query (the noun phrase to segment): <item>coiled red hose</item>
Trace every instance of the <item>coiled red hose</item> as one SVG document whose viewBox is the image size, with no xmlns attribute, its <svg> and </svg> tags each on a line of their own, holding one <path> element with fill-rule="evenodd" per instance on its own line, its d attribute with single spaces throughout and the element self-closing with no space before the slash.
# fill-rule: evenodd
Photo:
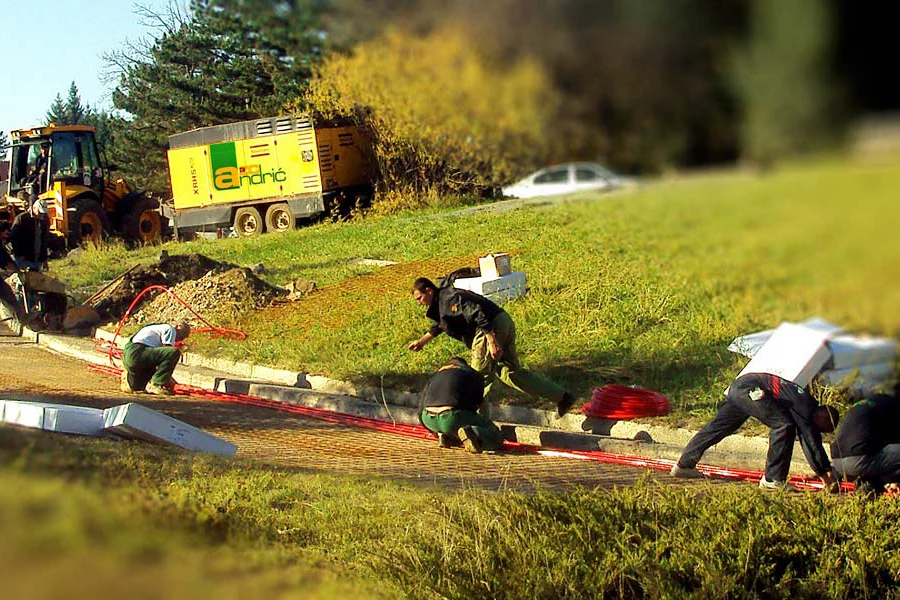
<svg viewBox="0 0 900 600">
<path fill-rule="evenodd" d="M 662 393 L 642 388 L 611 384 L 607 384 L 600 388 L 594 388 L 591 400 L 582 407 L 582 413 L 589 417 L 616 420 L 625 420 L 637 418 L 661 416 L 670 413 L 670 404 L 668 398 Z"/>
</svg>

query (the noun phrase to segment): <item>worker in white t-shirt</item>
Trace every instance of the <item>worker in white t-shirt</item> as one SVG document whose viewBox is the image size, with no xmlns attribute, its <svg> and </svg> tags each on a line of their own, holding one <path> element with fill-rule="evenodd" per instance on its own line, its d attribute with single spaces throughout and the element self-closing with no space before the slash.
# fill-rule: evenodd
<svg viewBox="0 0 900 600">
<path fill-rule="evenodd" d="M 147 391 L 148 393 L 160 395 L 172 395 L 174 384 L 172 376 L 181 355 L 180 349 L 175 347 L 175 343 L 184 339 L 190 334 L 190 325 L 184 321 L 174 326 L 169 324 L 157 324 L 145 326 L 129 339 L 124 349 L 121 389 L 125 392 Z"/>
</svg>

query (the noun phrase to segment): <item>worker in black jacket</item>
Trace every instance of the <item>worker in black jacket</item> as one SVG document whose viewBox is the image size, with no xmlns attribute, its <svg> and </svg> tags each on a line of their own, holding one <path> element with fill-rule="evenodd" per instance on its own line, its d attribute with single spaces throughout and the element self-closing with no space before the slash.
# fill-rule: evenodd
<svg viewBox="0 0 900 600">
<path fill-rule="evenodd" d="M 849 481 L 857 481 L 858 490 L 878 494 L 884 491 L 885 485 L 900 483 L 900 402 L 893 395 L 879 394 L 855 404 L 845 414 L 831 446 L 831 455 L 837 475 Z"/>
<path fill-rule="evenodd" d="M 462 359 L 455 356 L 430 378 L 420 397 L 419 418 L 423 426 L 437 435 L 441 447 L 448 447 L 462 443 L 467 451 L 475 453 L 498 450 L 502 444 L 501 432 L 496 425 L 478 412 L 483 400 L 483 378 Z"/>
<path fill-rule="evenodd" d="M 21 269 L 40 270 L 48 260 L 49 224 L 46 207 L 44 200 L 36 200 L 32 205 L 30 210 L 17 215 L 10 230 L 9 241 L 12 247 L 12 254 L 17 266 Z"/>
<path fill-rule="evenodd" d="M 739 377 L 729 386 L 725 398 L 714 419 L 696 434 L 689 442 L 671 473 L 677 477 L 691 478 L 702 477 L 696 466 L 705 451 L 735 432 L 752 416 L 770 428 L 769 444 L 765 473 L 759 483 L 761 489 L 779 489 L 784 487 L 788 476 L 795 438 L 798 434 L 805 457 L 815 473 L 832 492 L 838 490 L 831 465 L 822 443 L 821 433 L 833 431 L 839 419 L 837 410 L 829 406 L 820 406 L 807 390 L 790 381 L 771 374 L 749 373 Z"/>
<path fill-rule="evenodd" d="M 484 376 L 484 396 L 488 394 L 495 377 L 499 377 L 506 385 L 528 394 L 553 399 L 557 404 L 557 412 L 560 417 L 571 408 L 575 401 L 574 396 L 560 386 L 521 367 L 515 347 L 516 332 L 515 325 L 509 315 L 492 301 L 476 293 L 447 285 L 439 288 L 429 279 L 422 277 L 413 282 L 413 295 L 418 304 L 428 307 L 425 315 L 435 323 L 423 336 L 409 344 L 408 349 L 418 351 L 443 332 L 462 342 L 472 350 L 471 367 Z"/>
</svg>

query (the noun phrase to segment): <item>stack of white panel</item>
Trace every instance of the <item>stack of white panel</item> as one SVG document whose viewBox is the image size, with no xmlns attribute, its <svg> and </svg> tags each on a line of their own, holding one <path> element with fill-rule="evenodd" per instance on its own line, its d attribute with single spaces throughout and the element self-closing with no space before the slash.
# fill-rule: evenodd
<svg viewBox="0 0 900 600">
<path fill-rule="evenodd" d="M 526 293 L 526 277 L 523 271 L 514 271 L 504 275 L 493 277 L 460 278 L 455 280 L 453 285 L 457 288 L 469 290 L 496 301 L 503 301 L 520 297 Z"/>
<path fill-rule="evenodd" d="M 751 373 L 765 373 L 775 375 L 793 382 L 805 388 L 828 361 L 830 356 L 826 343 L 827 336 L 822 332 L 785 322 L 777 328 L 741 372 L 740 375 Z"/>
<path fill-rule="evenodd" d="M 233 444 L 164 414 L 134 403 L 130 403 L 107 409 L 103 413 L 105 429 L 120 436 L 160 443 L 170 443 L 189 450 L 208 452 L 232 457 L 238 448 Z"/>
<path fill-rule="evenodd" d="M 845 333 L 841 327 L 817 318 L 813 318 L 798 324 L 786 324 L 825 336 L 830 358 L 823 366 L 819 374 L 822 380 L 828 384 L 845 386 L 858 395 L 867 395 L 889 383 L 894 373 L 898 352 L 898 344 L 896 340 L 885 338 L 856 336 Z M 755 359 L 777 330 L 767 330 L 736 338 L 729 346 L 729 350 Z"/>
<path fill-rule="evenodd" d="M 0 421 L 14 425 L 56 432 L 103 437 L 123 437 L 161 443 L 170 443 L 186 449 L 228 456 L 233 456 L 238 449 L 235 445 L 164 414 L 134 403 L 117 406 L 106 410 L 79 406 L 8 400 L 0 400 Z"/>
</svg>

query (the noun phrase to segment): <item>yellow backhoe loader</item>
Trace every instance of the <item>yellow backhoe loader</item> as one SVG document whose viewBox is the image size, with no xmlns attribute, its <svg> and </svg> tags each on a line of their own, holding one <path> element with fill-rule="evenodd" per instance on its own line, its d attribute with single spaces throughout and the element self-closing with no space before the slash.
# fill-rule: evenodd
<svg viewBox="0 0 900 600">
<path fill-rule="evenodd" d="M 53 245 L 57 250 L 76 247 L 83 243 L 98 243 L 104 236 L 115 235 L 133 243 L 156 243 L 161 237 L 161 221 L 158 202 L 141 191 L 134 190 L 122 179 L 112 180 L 109 174 L 116 167 L 101 164 L 97 148 L 94 129 L 88 126 L 74 125 L 57 126 L 52 123 L 46 126 L 11 131 L 10 168 L 7 198 L 9 218 L 28 208 L 35 198 L 44 200 L 49 216 Z"/>
</svg>

